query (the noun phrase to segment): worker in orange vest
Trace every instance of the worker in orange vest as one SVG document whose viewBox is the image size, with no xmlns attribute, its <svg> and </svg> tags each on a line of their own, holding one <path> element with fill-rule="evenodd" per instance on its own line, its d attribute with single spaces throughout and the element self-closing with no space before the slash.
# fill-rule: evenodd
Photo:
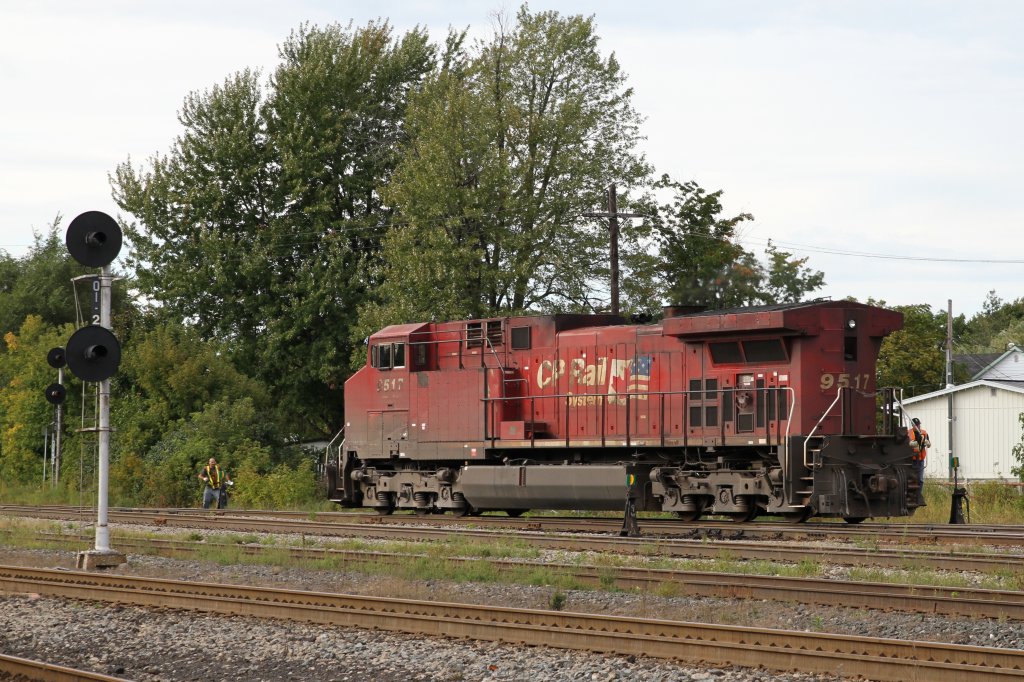
<svg viewBox="0 0 1024 682">
<path fill-rule="evenodd" d="M 924 475 L 927 450 L 931 445 L 927 431 L 921 427 L 920 419 L 914 417 L 912 421 L 911 429 L 907 432 L 910 439 L 910 446 L 914 453 L 914 459 L 919 482 L 919 504 L 923 505 L 925 504 L 923 492 L 924 488 Z"/>
</svg>

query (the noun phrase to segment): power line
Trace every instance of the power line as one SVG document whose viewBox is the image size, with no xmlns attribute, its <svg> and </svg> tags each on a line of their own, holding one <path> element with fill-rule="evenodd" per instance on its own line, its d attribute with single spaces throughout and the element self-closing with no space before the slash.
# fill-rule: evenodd
<svg viewBox="0 0 1024 682">
<path fill-rule="evenodd" d="M 890 260 L 977 264 L 1024 264 L 1024 259 L 962 258 L 939 257 L 933 256 L 912 256 L 892 254 L 885 254 L 838 249 L 817 246 L 792 242 L 785 242 L 768 239 L 764 243 L 771 241 L 777 245 L 809 252 L 854 257 Z M 761 243 L 762 240 L 748 239 L 746 240 Z"/>
</svg>

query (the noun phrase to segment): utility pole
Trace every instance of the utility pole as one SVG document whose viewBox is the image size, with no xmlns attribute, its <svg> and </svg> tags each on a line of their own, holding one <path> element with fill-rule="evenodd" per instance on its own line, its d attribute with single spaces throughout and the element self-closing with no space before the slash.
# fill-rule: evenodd
<svg viewBox="0 0 1024 682">
<path fill-rule="evenodd" d="M 54 474 L 52 480 L 54 485 L 58 484 L 60 479 L 62 452 L 63 403 L 56 404 L 56 422 Z M 58 383 L 63 385 L 63 367 L 58 369 Z"/>
<path fill-rule="evenodd" d="M 608 208 L 607 212 L 595 212 L 583 213 L 584 217 L 609 218 L 610 247 L 609 251 L 610 263 L 610 293 L 611 299 L 610 306 L 612 315 L 619 315 L 619 259 L 618 254 L 619 218 L 643 218 L 642 214 L 624 213 L 619 213 L 617 209 L 617 192 L 616 183 L 612 182 L 607 188 L 607 194 Z"/>
</svg>

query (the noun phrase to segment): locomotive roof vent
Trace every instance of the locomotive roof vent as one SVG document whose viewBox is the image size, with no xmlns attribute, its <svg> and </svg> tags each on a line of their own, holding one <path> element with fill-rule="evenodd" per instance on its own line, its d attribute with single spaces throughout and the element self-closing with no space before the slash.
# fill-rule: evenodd
<svg viewBox="0 0 1024 682">
<path fill-rule="evenodd" d="M 665 318 L 678 317 L 690 314 L 703 312 L 707 310 L 707 305 L 669 305 L 667 306 L 663 306 L 663 317 Z"/>
</svg>

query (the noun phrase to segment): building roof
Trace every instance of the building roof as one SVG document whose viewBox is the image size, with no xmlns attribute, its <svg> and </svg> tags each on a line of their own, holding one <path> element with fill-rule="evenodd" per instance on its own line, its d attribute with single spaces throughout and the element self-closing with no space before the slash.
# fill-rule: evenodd
<svg viewBox="0 0 1024 682">
<path fill-rule="evenodd" d="M 1024 382 L 981 380 L 977 380 L 965 384 L 957 385 L 906 399 L 902 401 L 905 404 L 912 404 L 937 397 L 968 390 L 982 386 L 1004 390 L 1024 395 Z"/>
<path fill-rule="evenodd" d="M 1015 354 L 1023 353 L 1015 344 L 1009 344 L 1008 349 L 993 360 L 973 377 L 971 378 L 987 378 L 986 376 L 993 368 L 999 364 L 1006 358 Z"/>
<path fill-rule="evenodd" d="M 953 355 L 954 362 L 965 366 L 971 376 L 971 380 L 994 379 L 987 375 L 1005 359 L 1011 355 L 1024 353 L 1019 347 L 1011 343 L 1003 353 L 986 353 Z"/>
<path fill-rule="evenodd" d="M 953 355 L 953 359 L 954 363 L 962 365 L 966 368 L 968 373 L 972 380 L 980 378 L 978 375 L 995 361 L 1002 357 L 1002 353 L 979 353 L 975 354 L 963 354 Z"/>
</svg>

